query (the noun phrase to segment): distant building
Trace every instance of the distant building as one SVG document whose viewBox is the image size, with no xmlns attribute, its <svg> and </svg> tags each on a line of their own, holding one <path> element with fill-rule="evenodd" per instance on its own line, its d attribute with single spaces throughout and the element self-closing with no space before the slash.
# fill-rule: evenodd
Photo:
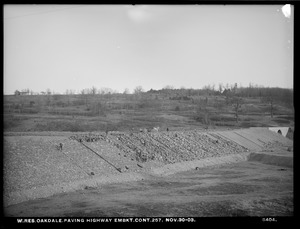
<svg viewBox="0 0 300 229">
<path fill-rule="evenodd" d="M 17 96 L 22 95 L 29 95 L 29 91 L 19 92 L 21 91 L 16 90 L 14 94 Z"/>
<path fill-rule="evenodd" d="M 29 92 L 27 91 L 25 92 L 20 92 L 20 95 L 29 95 Z"/>
</svg>

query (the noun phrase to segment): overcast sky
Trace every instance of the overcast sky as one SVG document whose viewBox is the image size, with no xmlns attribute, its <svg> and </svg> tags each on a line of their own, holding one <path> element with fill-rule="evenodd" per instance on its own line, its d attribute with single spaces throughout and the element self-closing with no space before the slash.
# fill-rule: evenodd
<svg viewBox="0 0 300 229">
<path fill-rule="evenodd" d="M 30 89 L 36 92 L 44 91 L 48 88 L 55 92 L 64 93 L 67 89 L 80 90 L 94 86 L 98 88 L 107 87 L 123 92 L 126 87 L 131 90 L 140 84 L 145 90 L 161 88 L 169 84 L 177 88 L 200 88 L 208 84 L 228 83 L 248 86 L 250 82 L 267 87 L 276 87 L 293 88 L 293 6 L 291 16 L 285 15 L 282 10 L 283 5 L 154 5 L 4 5 L 4 94 L 13 94 L 15 90 Z"/>
</svg>

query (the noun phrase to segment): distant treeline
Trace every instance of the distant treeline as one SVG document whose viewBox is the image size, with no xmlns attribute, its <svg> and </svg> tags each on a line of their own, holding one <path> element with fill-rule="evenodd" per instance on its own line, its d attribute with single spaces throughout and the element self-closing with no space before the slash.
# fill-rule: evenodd
<svg viewBox="0 0 300 229">
<path fill-rule="evenodd" d="M 237 126 L 243 127 L 258 126 L 293 125 L 294 116 L 293 89 L 269 88 L 255 86 L 239 87 L 235 84 L 228 86 L 219 85 L 217 90 L 212 86 L 207 86 L 200 89 L 182 88 L 178 89 L 168 86 L 158 90 L 150 90 L 146 91 L 140 86 L 136 87 L 132 94 L 126 88 L 122 94 L 107 88 L 98 89 L 94 87 L 83 90 L 77 93 L 73 90 L 68 90 L 63 94 L 55 93 L 48 88 L 45 93 L 34 94 L 30 89 L 18 91 L 13 95 L 4 96 L 3 112 L 5 116 L 5 130 L 30 131 L 90 131 L 110 129 L 119 130 L 129 130 L 133 128 L 148 128 L 161 125 L 178 127 L 183 126 L 192 127 L 200 125 L 205 126 L 220 126 L 224 127 Z"/>
<path fill-rule="evenodd" d="M 280 88 L 276 87 L 272 88 L 262 87 L 233 87 L 228 89 L 220 90 L 215 90 L 207 88 L 201 89 L 172 89 L 150 90 L 146 93 L 152 93 L 163 94 L 168 95 L 171 100 L 176 100 L 180 99 L 183 100 L 187 100 L 192 97 L 197 96 L 216 96 L 223 95 L 227 97 L 246 97 L 251 98 L 251 97 L 255 98 L 259 97 L 263 100 L 273 100 L 279 103 L 283 103 L 287 105 L 293 105 L 293 98 L 294 94 L 292 89 Z"/>
<path fill-rule="evenodd" d="M 283 103 L 290 106 L 293 105 L 293 89 L 289 89 L 276 87 L 270 87 L 254 86 L 250 84 L 248 87 L 239 87 L 235 84 L 228 86 L 224 86 L 220 83 L 217 90 L 214 85 L 205 86 L 201 89 L 183 88 L 177 89 L 172 86 L 167 86 L 161 89 L 157 90 L 150 89 L 149 91 L 145 91 L 141 86 L 137 86 L 133 91 L 133 95 L 142 95 L 147 96 L 147 94 L 158 95 L 162 95 L 169 98 L 171 100 L 189 100 L 196 96 L 218 96 L 222 95 L 228 97 L 249 97 L 247 98 L 255 97 L 259 97 L 263 100 L 276 101 L 276 103 Z M 77 93 L 73 90 L 66 90 L 66 95 L 115 95 L 130 94 L 129 89 L 126 88 L 122 94 L 118 92 L 109 88 L 105 88 L 97 89 L 94 85 L 93 87 L 84 89 Z M 21 91 L 16 90 L 14 95 L 21 95 L 19 96 L 40 94 L 45 95 L 58 95 L 49 89 L 44 92 L 39 93 L 35 93 L 28 89 L 25 89 Z"/>
</svg>

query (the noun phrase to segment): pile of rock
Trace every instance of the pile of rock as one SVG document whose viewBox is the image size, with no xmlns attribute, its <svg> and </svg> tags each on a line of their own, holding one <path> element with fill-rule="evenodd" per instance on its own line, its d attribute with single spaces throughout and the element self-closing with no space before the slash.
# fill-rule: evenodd
<svg viewBox="0 0 300 229">
<path fill-rule="evenodd" d="M 151 160 L 155 160 L 163 162 L 167 164 L 179 162 L 219 156 L 238 153 L 247 151 L 245 147 L 240 146 L 233 142 L 224 139 L 213 133 L 205 133 L 197 131 L 150 131 L 152 132 L 144 131 L 135 133 L 117 132 L 112 132 L 108 134 L 103 133 L 71 136 L 71 138 L 80 142 L 90 142 L 105 141 L 122 151 L 125 154 L 122 156 L 141 162 L 145 162 Z"/>
<path fill-rule="evenodd" d="M 134 140 L 135 144 L 139 145 L 139 147 L 144 149 L 145 152 L 147 152 L 147 158 L 150 160 L 157 160 L 166 163 L 170 163 L 174 162 L 170 156 L 169 155 L 173 152 L 169 148 L 164 145 L 161 144 L 151 137 L 150 134 L 133 134 L 132 137 Z"/>
<path fill-rule="evenodd" d="M 149 160 L 155 160 L 153 152 L 152 154 L 148 151 L 148 147 L 146 147 L 146 141 L 142 139 L 135 137 L 139 134 L 133 134 L 123 133 L 121 134 L 113 134 L 109 136 L 109 140 L 110 139 L 112 144 L 124 152 L 126 156 L 131 158 L 132 160 L 136 160 L 140 162 L 145 162 Z"/>
<path fill-rule="evenodd" d="M 164 156 L 171 159 L 171 161 L 175 162 L 191 160 L 195 159 L 195 154 L 187 149 L 181 145 L 177 143 L 176 139 L 173 139 L 164 133 L 162 132 L 159 133 L 151 134 L 151 137 L 156 140 L 156 141 L 162 145 L 166 146 L 166 147 L 171 150 L 166 154 Z"/>
<path fill-rule="evenodd" d="M 104 136 L 92 134 L 88 134 L 86 135 L 75 135 L 70 137 L 69 139 L 73 140 L 77 140 L 79 142 L 94 142 L 105 139 L 102 137 Z"/>
</svg>

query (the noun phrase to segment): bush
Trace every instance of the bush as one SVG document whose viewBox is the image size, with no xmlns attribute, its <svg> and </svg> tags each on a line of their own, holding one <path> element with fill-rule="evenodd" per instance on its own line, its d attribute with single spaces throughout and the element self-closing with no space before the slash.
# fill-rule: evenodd
<svg viewBox="0 0 300 229">
<path fill-rule="evenodd" d="M 146 99 L 141 100 L 138 104 L 138 108 L 152 108 L 156 107 L 156 102 L 155 102 L 152 100 Z"/>
<path fill-rule="evenodd" d="M 231 117 L 219 115 L 215 115 L 209 118 L 211 119 L 209 120 L 214 121 L 219 121 L 223 122 L 221 121 L 225 122 L 228 121 L 226 122 L 236 121 L 236 118 L 235 117 Z"/>
<path fill-rule="evenodd" d="M 216 122 L 215 125 L 218 126 L 222 126 L 220 127 L 226 126 L 231 127 L 237 125 L 235 123 L 221 122 Z"/>
<path fill-rule="evenodd" d="M 35 114 L 39 113 L 39 110 L 36 108 L 24 108 L 20 111 L 23 113 L 31 114 Z"/>
<path fill-rule="evenodd" d="M 57 102 L 53 104 L 57 106 L 63 107 L 67 106 L 67 104 L 61 101 L 57 101 Z"/>
<path fill-rule="evenodd" d="M 201 122 L 202 124 L 209 125 L 211 124 L 210 114 L 207 112 L 197 112 L 199 113 L 195 116 L 195 120 Z"/>
<path fill-rule="evenodd" d="M 85 105 L 85 101 L 83 100 L 76 100 L 71 103 L 75 106 L 80 106 Z"/>
<path fill-rule="evenodd" d="M 169 97 L 169 100 L 191 100 L 191 98 L 187 96 L 175 96 L 173 97 Z"/>
<path fill-rule="evenodd" d="M 3 127 L 4 131 L 10 131 L 11 128 L 18 127 L 21 123 L 21 121 L 19 119 L 15 118 L 4 118 Z"/>
<path fill-rule="evenodd" d="M 30 107 L 32 107 L 36 104 L 35 103 L 34 101 L 30 101 Z"/>
</svg>

